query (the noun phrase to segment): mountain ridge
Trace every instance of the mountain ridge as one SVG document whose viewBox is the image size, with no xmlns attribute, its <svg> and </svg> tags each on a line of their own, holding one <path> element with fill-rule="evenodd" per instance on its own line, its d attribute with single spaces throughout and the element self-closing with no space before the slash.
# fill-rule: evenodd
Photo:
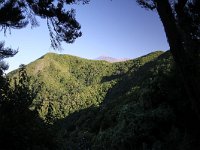
<svg viewBox="0 0 200 150">
<path fill-rule="evenodd" d="M 102 56 L 104 55 L 100 56 L 94 59 L 95 60 L 102 60 L 107 61 L 112 63 L 116 62 L 120 62 L 124 61 L 131 60 L 130 58 L 116 58 L 108 56 Z"/>
<path fill-rule="evenodd" d="M 27 72 L 30 77 L 31 75 L 32 83 L 40 84 L 36 82 L 42 82 L 43 86 L 35 102 L 40 101 L 41 94 L 44 99 L 53 99 L 50 97 L 54 97 L 54 103 L 56 107 L 59 97 L 62 97 L 63 101 L 70 101 L 70 103 L 73 103 L 73 99 L 76 99 L 77 103 L 81 99 L 86 102 L 86 100 L 88 104 L 77 104 L 78 107 L 73 109 L 73 111 L 69 110 L 72 104 L 68 104 L 69 106 L 63 110 L 64 114 L 60 114 L 60 112 L 57 112 L 61 118 L 76 110 L 90 106 L 92 104 L 98 105 L 102 102 L 106 95 L 109 89 L 113 86 L 120 80 L 122 76 L 131 71 L 134 71 L 145 63 L 150 61 L 156 58 L 164 52 L 158 51 L 141 57 L 127 61 L 111 63 L 106 61 L 98 60 L 93 60 L 82 58 L 75 56 L 64 54 L 48 53 L 27 65 L 26 66 Z M 45 119 L 47 112 L 48 108 L 48 104 L 44 104 L 44 108 L 40 110 L 40 115 Z M 18 69 L 9 73 L 9 76 L 17 77 L 17 73 Z M 70 93 L 66 97 L 65 91 L 69 90 Z M 73 94 L 76 92 L 79 91 L 79 96 Z M 97 96 L 101 93 L 101 97 Z M 95 91 L 93 92 L 87 92 L 89 91 Z M 54 96 L 58 94 L 60 96 Z M 84 96 L 87 95 L 87 97 Z"/>
<path fill-rule="evenodd" d="M 199 124 L 196 120 L 191 118 L 195 117 L 192 108 L 174 64 L 172 57 L 169 51 L 165 52 L 158 51 L 140 57 L 135 59 L 122 62 L 110 63 L 106 61 L 89 60 L 67 55 L 52 54 L 48 54 L 25 66 L 30 79 L 30 86 L 34 89 L 39 88 L 36 97 L 29 108 L 38 112 L 44 123 L 48 125 L 48 131 L 52 136 L 56 149 L 91 150 L 144 150 L 148 149 L 163 150 L 175 149 L 180 150 L 199 149 Z M 9 75 L 11 79 L 18 76 L 18 70 L 16 70 Z"/>
</svg>

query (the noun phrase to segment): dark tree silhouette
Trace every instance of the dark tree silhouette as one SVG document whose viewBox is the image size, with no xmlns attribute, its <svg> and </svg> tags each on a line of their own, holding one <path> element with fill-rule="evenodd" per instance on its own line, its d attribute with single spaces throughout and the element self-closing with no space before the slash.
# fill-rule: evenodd
<svg viewBox="0 0 200 150">
<path fill-rule="evenodd" d="M 15 51 L 10 48 L 5 48 L 4 46 L 4 42 L 0 42 L 0 76 L 3 75 L 3 71 L 7 69 L 8 69 L 8 65 L 2 60 L 5 58 L 12 57 L 13 56 L 18 52 L 16 51 Z"/>
<path fill-rule="evenodd" d="M 39 118 L 38 120 L 38 115 L 36 111 L 30 111 L 29 107 L 34 97 L 37 92 L 29 88 L 29 84 L 27 76 L 23 66 L 22 65 L 19 74 L 19 79 L 12 89 L 8 80 L 4 75 L 4 71 L 9 67 L 3 60 L 6 58 L 14 56 L 18 51 L 10 48 L 6 48 L 4 45 L 4 42 L 0 42 L 0 137 L 0 141 L 1 149 L 55 149 L 55 145 L 51 138 L 52 136 L 46 125 L 45 126 Z M 31 24 L 31 27 L 35 27 L 39 25 L 36 19 L 38 17 L 42 18 L 47 20 L 47 25 L 49 30 L 51 45 L 54 49 L 61 48 L 61 42 L 73 43 L 75 39 L 81 36 L 82 34 L 80 31 L 81 26 L 75 19 L 75 9 L 65 10 L 65 6 L 71 4 L 83 3 L 84 4 L 88 2 L 88 0 L 19 0 L 0 0 L 0 31 L 2 31 L 6 34 L 7 30 L 25 28 L 29 24 Z"/>
<path fill-rule="evenodd" d="M 64 10 L 66 5 L 74 4 L 83 3 L 83 4 L 88 3 L 89 0 L 45 0 L 41 1 L 35 0 L 2 0 L 0 3 L 0 31 L 4 31 L 5 35 L 7 30 L 25 28 L 29 24 L 31 24 L 31 27 L 35 27 L 39 25 L 36 16 L 47 20 L 47 24 L 49 31 L 51 43 L 51 46 L 56 49 L 61 48 L 61 42 L 63 41 L 69 43 L 74 43 L 75 39 L 81 36 L 82 34 L 80 31 L 81 26 L 75 19 L 75 9 L 68 10 Z M 0 75 L 2 75 L 4 70 L 8 69 L 8 65 L 5 64 L 3 60 L 5 58 L 14 56 L 18 52 L 10 48 L 4 48 L 4 42 L 0 42 Z"/>
<path fill-rule="evenodd" d="M 182 76 L 185 87 L 194 109 L 199 117 L 200 119 L 200 75 L 199 77 L 200 65 L 200 0 L 137 0 L 138 4 L 147 9 L 152 10 L 156 10 L 158 13 L 163 24 L 167 39 L 170 46 L 170 50 Z"/>
<path fill-rule="evenodd" d="M 76 21 L 75 16 L 75 10 L 73 9 L 69 10 L 65 10 L 65 6 L 71 4 L 76 4 L 81 2 L 84 4 L 88 2 L 88 0 L 45 0 L 41 1 L 35 0 L 12 0 L 4 1 L 4 0 L 0 2 L 0 26 L 5 33 L 7 29 L 15 28 L 13 29 L 20 29 L 26 27 L 29 23 L 33 27 L 38 26 L 38 23 L 36 19 L 36 16 L 40 17 L 47 20 L 47 23 L 51 39 L 51 43 L 52 47 L 57 48 L 59 48 L 62 41 L 64 41 L 68 43 L 73 43 L 75 39 L 81 36 L 81 32 L 79 31 L 81 27 L 79 23 Z"/>
<path fill-rule="evenodd" d="M 23 150 L 32 149 L 47 149 L 52 150 L 56 149 L 57 145 L 53 138 L 53 130 L 51 130 L 49 125 L 45 124 L 39 117 L 37 110 L 30 110 L 30 107 L 39 89 L 39 88 L 30 87 L 30 79 L 27 75 L 26 70 L 24 65 L 20 65 L 19 74 L 14 80 L 14 84 L 15 85 L 11 86 L 9 81 L 4 78 L 0 82 L 3 83 L 3 88 L 0 88 L 0 141 L 1 149 L 6 150 L 14 150 L 19 149 Z"/>
</svg>

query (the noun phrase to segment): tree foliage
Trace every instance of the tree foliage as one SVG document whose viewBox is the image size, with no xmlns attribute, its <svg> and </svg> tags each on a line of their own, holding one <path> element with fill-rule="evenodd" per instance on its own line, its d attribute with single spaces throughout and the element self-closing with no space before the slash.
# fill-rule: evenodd
<svg viewBox="0 0 200 150">
<path fill-rule="evenodd" d="M 39 25 L 38 20 L 37 22 L 37 17 L 40 17 L 47 20 L 47 25 L 48 27 L 51 40 L 51 44 L 53 48 L 59 48 L 62 41 L 64 41 L 68 43 L 73 43 L 75 39 L 81 36 L 81 32 L 79 31 L 81 27 L 79 23 L 76 21 L 75 16 L 75 11 L 74 9 L 68 10 L 65 9 L 66 5 L 75 4 L 82 2 L 84 4 L 88 2 L 88 0 L 65 0 L 67 1 L 59 0 L 58 1 L 52 0 L 46 0 L 42 1 L 32 0 L 17 0 L 19 1 L 13 0 L 4 0 L 0 2 L 0 26 L 5 33 L 7 29 L 20 29 L 26 27 L 29 23 L 33 27 L 35 27 Z"/>
<path fill-rule="evenodd" d="M 37 0 L 0 0 L 0 30 L 3 30 L 5 35 L 7 30 L 25 28 L 29 23 L 33 28 L 39 25 L 37 18 L 38 17 L 42 18 L 47 20 L 47 26 L 49 30 L 51 45 L 54 48 L 61 48 L 61 42 L 64 41 L 68 43 L 73 43 L 75 39 L 81 36 L 82 34 L 80 31 L 81 26 L 75 19 L 75 9 L 67 10 L 65 9 L 67 5 L 81 3 L 85 4 L 89 2 L 89 0 L 64 0 L 66 1 L 61 0 L 57 1 L 53 0 L 43 0 L 45 1 Z M 8 65 L 2 59 L 14 56 L 18 51 L 10 48 L 4 48 L 4 42 L 0 42 L 0 75 L 2 79 L 3 71 L 8 70 Z"/>
<path fill-rule="evenodd" d="M 133 149 L 140 150 L 157 149 L 162 149 L 166 150 L 171 149 L 183 150 L 192 149 L 200 149 L 200 140 L 199 119 L 198 121 L 200 107 L 199 98 L 199 39 L 199 29 L 200 2 L 197 0 L 180 0 L 176 1 L 170 0 L 136 0 L 140 5 L 147 9 L 153 10 L 156 9 L 162 21 L 170 47 L 170 50 L 177 65 L 175 67 L 168 51 L 162 54 L 158 52 L 130 61 L 112 64 L 101 61 L 95 62 L 68 56 L 63 57 L 63 58 L 50 54 L 33 63 L 27 68 L 32 77 L 28 78 L 23 66 L 18 72 L 16 71 L 10 74 L 15 80 L 11 83 L 3 74 L 3 70 L 7 68 L 1 64 L 0 89 L 0 143 L 3 149 L 97 149 L 109 149 L 114 150 Z M 8 1 L 3 0 L 0 4 L 0 14 L 5 14 L 0 19 L 0 25 L 5 32 L 8 29 L 15 28 L 19 29 L 25 27 L 30 23 L 32 27 L 37 26 L 36 16 L 47 19 L 47 22 L 53 47 L 57 48 L 62 41 L 71 43 L 81 35 L 79 31 L 80 27 L 79 23 L 75 19 L 74 10 L 64 11 L 65 5 L 80 2 L 88 2 L 79 0 L 55 1 L 50 0 L 46 1 L 23 0 L 17 1 L 12 0 Z M 4 44 L 0 43 L 0 61 L 7 57 L 13 56 L 15 52 L 8 48 L 4 48 Z M 43 81 L 43 83 L 37 82 L 35 76 Z M 40 87 L 39 92 L 31 86 Z M 179 70 L 182 74 L 176 74 Z M 182 84 L 180 78 L 184 79 Z M 38 118 L 39 114 L 43 119 Z"/>
<path fill-rule="evenodd" d="M 8 65 L 2 60 L 9 57 L 13 57 L 17 52 L 18 51 L 15 51 L 10 48 L 5 48 L 4 46 L 4 42 L 0 42 L 0 76 L 4 75 L 3 74 L 3 70 L 4 71 L 8 69 Z"/>
<path fill-rule="evenodd" d="M 200 136 L 199 123 L 196 115 L 186 93 L 178 71 L 171 56 L 170 52 L 155 52 L 137 59 L 124 62 L 110 63 L 103 61 L 96 61 L 88 60 L 66 55 L 48 54 L 27 66 L 27 72 L 30 76 L 29 85 L 36 87 L 41 87 L 30 107 L 34 110 L 37 110 L 45 123 L 45 126 L 37 130 L 47 141 L 40 143 L 41 150 L 45 147 L 49 148 L 44 143 L 52 142 L 50 146 L 56 149 L 71 149 L 75 150 L 84 149 L 92 149 L 96 150 L 101 149 L 137 150 L 160 149 L 166 150 L 171 149 L 183 150 L 192 149 L 200 149 Z M 14 79 L 20 71 L 17 70 L 8 75 Z M 49 135 L 51 133 L 51 139 L 46 133 L 45 127 Z M 38 139 L 32 139 L 37 143 Z M 91 78 L 87 79 L 90 74 Z"/>
<path fill-rule="evenodd" d="M 194 111 L 184 89 L 179 75 L 174 64 L 169 52 L 167 52 L 135 69 L 131 68 L 122 76 L 116 77 L 121 79 L 116 84 L 110 88 L 104 100 L 99 107 L 95 106 L 92 106 L 86 109 L 80 110 L 71 114 L 64 119 L 57 122 L 61 131 L 58 132 L 58 137 L 62 137 L 61 139 L 67 142 L 63 142 L 60 144 L 69 149 L 87 149 L 100 150 L 104 149 L 119 150 L 146 150 L 150 149 L 163 150 L 175 149 L 180 150 L 195 149 L 199 149 L 199 123 Z M 143 59 L 149 59 L 147 57 Z"/>
<path fill-rule="evenodd" d="M 37 110 L 30 110 L 30 107 L 37 93 L 36 89 L 30 86 L 30 82 L 29 78 L 26 73 L 25 66 L 22 65 L 19 70 L 19 74 L 14 80 L 14 85 L 10 85 L 10 81 L 5 79 L 0 81 L 3 83 L 3 87 L 0 88 L 0 141 L 1 149 L 6 150 L 15 150 L 20 149 L 24 150 L 31 149 L 55 149 L 55 142 L 52 137 L 53 132 L 49 130 L 49 127 L 45 124 L 42 121 L 39 117 Z"/>
<path fill-rule="evenodd" d="M 199 29 L 200 23 L 200 2 L 197 0 L 161 0 L 163 1 L 157 0 L 137 0 L 138 4 L 148 9 L 152 10 L 156 9 L 158 13 L 163 24 L 170 47 L 170 51 L 171 51 L 174 59 L 182 77 L 183 82 L 190 99 L 196 112 L 200 119 L 200 105 L 199 101 L 200 93 L 200 74 L 199 70 L 200 66 L 200 27 Z"/>
</svg>

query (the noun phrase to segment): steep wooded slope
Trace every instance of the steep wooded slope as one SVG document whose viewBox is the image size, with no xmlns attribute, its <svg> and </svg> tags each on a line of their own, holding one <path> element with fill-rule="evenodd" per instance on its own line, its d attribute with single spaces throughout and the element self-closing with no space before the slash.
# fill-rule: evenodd
<svg viewBox="0 0 200 150">
<path fill-rule="evenodd" d="M 49 106 L 55 111 L 51 111 L 52 118 L 56 119 L 62 118 L 75 111 L 86 108 L 92 105 L 98 106 L 104 100 L 107 95 L 109 90 L 125 76 L 129 74 L 126 73 L 134 72 L 140 67 L 146 63 L 153 60 L 164 52 L 155 52 L 143 57 L 134 60 L 130 60 L 125 62 L 114 63 L 110 63 L 105 61 L 97 61 L 80 58 L 74 56 L 54 54 L 55 53 L 49 53 L 43 56 L 37 60 L 26 66 L 27 72 L 31 79 L 32 83 L 36 86 L 40 88 L 40 92 L 37 94 L 37 98 L 33 103 L 33 107 L 36 105 L 40 105 L 39 110 L 41 117 L 45 118 L 48 113 Z M 17 70 L 9 74 L 12 76 L 17 76 Z"/>
<path fill-rule="evenodd" d="M 48 54 L 27 66 L 27 72 L 31 77 L 32 85 L 41 88 L 35 100 L 33 101 L 32 108 L 36 108 L 45 122 L 52 125 L 52 131 L 57 149 L 88 150 L 88 149 L 101 150 L 148 150 L 152 149 L 157 150 L 179 150 L 200 149 L 200 136 L 199 123 L 191 105 L 181 82 L 181 78 L 173 64 L 173 61 L 169 52 L 155 52 L 139 58 L 123 62 L 114 63 L 110 63 L 103 61 L 94 61 L 66 55 Z M 10 73 L 10 76 L 15 76 L 17 71 Z"/>
</svg>

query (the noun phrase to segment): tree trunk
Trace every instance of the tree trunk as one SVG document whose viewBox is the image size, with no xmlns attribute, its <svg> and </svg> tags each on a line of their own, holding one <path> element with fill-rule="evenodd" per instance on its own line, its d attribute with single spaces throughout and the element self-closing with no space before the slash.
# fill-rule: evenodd
<svg viewBox="0 0 200 150">
<path fill-rule="evenodd" d="M 189 98 L 191 101 L 193 108 L 197 114 L 200 120 L 200 76 L 199 70 L 200 70 L 199 66 L 200 62 L 199 56 L 200 58 L 200 47 L 198 41 L 195 41 L 190 38 L 189 37 L 179 25 L 174 16 L 172 9 L 168 0 L 155 0 L 157 5 L 157 11 L 163 24 L 166 35 L 170 48 L 170 50 L 172 54 L 178 69 L 179 69 Z"/>
</svg>

